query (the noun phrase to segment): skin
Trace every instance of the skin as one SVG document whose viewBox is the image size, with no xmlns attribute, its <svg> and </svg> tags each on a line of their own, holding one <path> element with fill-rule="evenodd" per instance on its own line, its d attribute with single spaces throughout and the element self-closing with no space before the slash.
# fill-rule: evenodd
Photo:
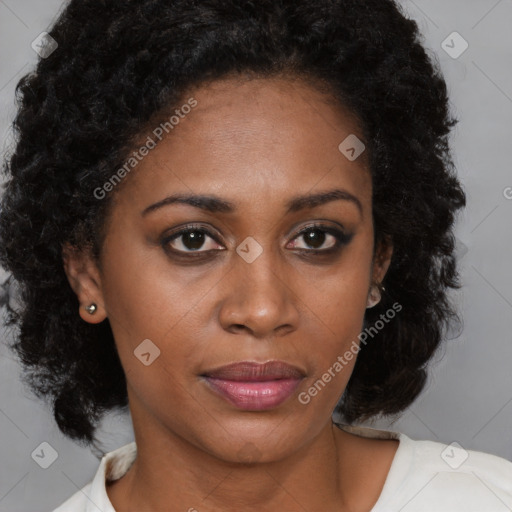
<svg viewBox="0 0 512 512">
<path fill-rule="evenodd" d="M 369 511 L 378 499 L 399 442 L 367 439 L 343 431 L 332 425 L 331 414 L 348 381 L 355 363 L 355 357 L 305 406 L 297 397 L 319 379 L 351 345 L 361 331 L 371 282 L 381 282 L 391 261 L 392 245 L 373 247 L 372 184 L 365 153 L 351 163 L 337 148 L 350 133 L 364 138 L 356 118 L 311 84 L 285 77 L 250 80 L 230 78 L 206 84 L 189 91 L 199 104 L 138 165 L 115 194 L 99 266 L 86 250 L 76 251 L 66 245 L 63 254 L 65 272 L 81 304 L 79 313 L 85 322 L 98 323 L 108 317 L 128 383 L 129 403 L 139 456 L 125 476 L 106 488 L 116 511 L 269 511 Z M 278 359 L 299 367 L 307 374 L 292 397 L 273 410 L 244 412 L 211 391 L 198 375 L 209 369 L 241 360 L 264 362 Z M 315 221 L 353 234 L 350 242 L 331 255 L 312 255 L 313 246 L 298 231 Z M 175 203 L 142 215 L 144 209 L 174 193 L 214 195 L 233 203 L 235 212 L 207 212 L 190 205 Z M 206 237 L 198 261 L 182 236 L 167 245 L 186 254 L 179 259 L 161 246 L 164 236 L 188 223 L 199 224 L 218 239 Z M 359 199 L 362 211 L 350 200 L 336 200 L 287 214 L 285 204 L 295 196 L 321 192 L 341 188 Z M 146 367 L 133 353 L 144 339 L 149 339 L 160 349 L 160 356 Z M 263 249 L 262 255 L 249 264 L 235 250 L 250 235 Z M 324 250 L 332 246 L 336 239 L 328 233 L 316 247 Z M 83 308 L 94 301 L 99 307 L 93 316 Z M 252 454 L 252 463 L 243 463 L 242 454 Z"/>
</svg>

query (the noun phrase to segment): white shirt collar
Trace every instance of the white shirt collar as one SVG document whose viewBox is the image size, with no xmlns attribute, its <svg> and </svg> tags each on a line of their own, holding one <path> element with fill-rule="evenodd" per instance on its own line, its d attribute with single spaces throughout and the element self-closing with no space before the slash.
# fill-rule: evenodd
<svg viewBox="0 0 512 512">
<path fill-rule="evenodd" d="M 114 450 L 104 455 L 102 459 L 99 467 L 91 484 L 89 498 L 85 512 L 116 512 L 108 497 L 106 490 L 106 483 L 121 478 L 128 470 L 136 458 L 137 450 L 135 440 Z"/>
</svg>

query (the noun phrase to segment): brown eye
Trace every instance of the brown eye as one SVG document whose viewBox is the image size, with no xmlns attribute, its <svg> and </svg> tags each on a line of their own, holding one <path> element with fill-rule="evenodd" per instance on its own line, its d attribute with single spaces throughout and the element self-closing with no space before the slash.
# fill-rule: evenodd
<svg viewBox="0 0 512 512">
<path fill-rule="evenodd" d="M 348 235 L 340 230 L 330 227 L 318 225 L 310 226 L 301 231 L 293 240 L 293 248 L 303 250 L 306 252 L 309 250 L 313 252 L 325 252 L 336 249 L 349 243 L 353 235 Z M 300 244 L 302 240 L 302 246 Z"/>
<path fill-rule="evenodd" d="M 175 252 L 184 253 L 191 253 L 206 252 L 212 250 L 219 250 L 223 248 L 208 231 L 203 228 L 199 228 L 191 226 L 183 229 L 165 238 L 162 242 L 162 244 L 165 248 Z"/>
<path fill-rule="evenodd" d="M 326 239 L 331 238 L 331 244 L 324 248 L 332 247 L 336 243 L 336 239 L 331 235 L 330 235 L 325 232 L 318 229 L 312 229 L 301 235 L 301 236 L 307 246 L 311 247 L 314 249 L 320 249 L 325 243 Z"/>
</svg>

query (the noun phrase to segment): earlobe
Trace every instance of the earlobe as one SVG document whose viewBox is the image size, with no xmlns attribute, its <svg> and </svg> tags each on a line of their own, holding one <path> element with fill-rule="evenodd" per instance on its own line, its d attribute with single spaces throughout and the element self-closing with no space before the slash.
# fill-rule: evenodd
<svg viewBox="0 0 512 512">
<path fill-rule="evenodd" d="M 100 306 L 93 302 L 87 304 L 80 304 L 79 310 L 79 314 L 82 319 L 88 323 L 96 324 L 101 322 L 107 318 L 106 312 L 104 307 Z"/>
<path fill-rule="evenodd" d="M 94 324 L 102 322 L 107 316 L 104 304 L 102 290 L 100 273 L 90 251 L 84 249 L 80 250 L 66 243 L 62 249 L 62 253 L 63 267 L 71 287 L 75 293 L 80 304 L 79 311 L 80 317 L 86 322 Z"/>
</svg>

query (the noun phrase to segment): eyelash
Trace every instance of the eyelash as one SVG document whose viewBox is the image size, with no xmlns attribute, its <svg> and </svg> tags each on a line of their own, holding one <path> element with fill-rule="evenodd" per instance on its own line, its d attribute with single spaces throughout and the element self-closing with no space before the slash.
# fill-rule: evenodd
<svg viewBox="0 0 512 512">
<path fill-rule="evenodd" d="M 335 239 L 335 244 L 327 249 L 304 249 L 300 248 L 296 250 L 303 254 L 324 256 L 331 255 L 338 252 L 344 246 L 349 244 L 354 234 L 348 234 L 341 230 L 328 226 L 317 223 L 313 223 L 305 227 L 296 234 L 292 240 L 296 240 L 308 232 L 315 231 L 332 235 Z M 212 249 L 204 251 L 199 250 L 195 251 L 183 251 L 170 248 L 169 244 L 183 235 L 191 232 L 204 234 L 214 240 L 217 244 L 222 245 L 212 233 L 206 228 L 196 225 L 188 225 L 178 231 L 164 238 L 161 242 L 161 244 L 165 251 L 173 256 L 187 258 L 185 259 L 199 258 L 214 251 L 220 251 L 220 249 Z"/>
</svg>

